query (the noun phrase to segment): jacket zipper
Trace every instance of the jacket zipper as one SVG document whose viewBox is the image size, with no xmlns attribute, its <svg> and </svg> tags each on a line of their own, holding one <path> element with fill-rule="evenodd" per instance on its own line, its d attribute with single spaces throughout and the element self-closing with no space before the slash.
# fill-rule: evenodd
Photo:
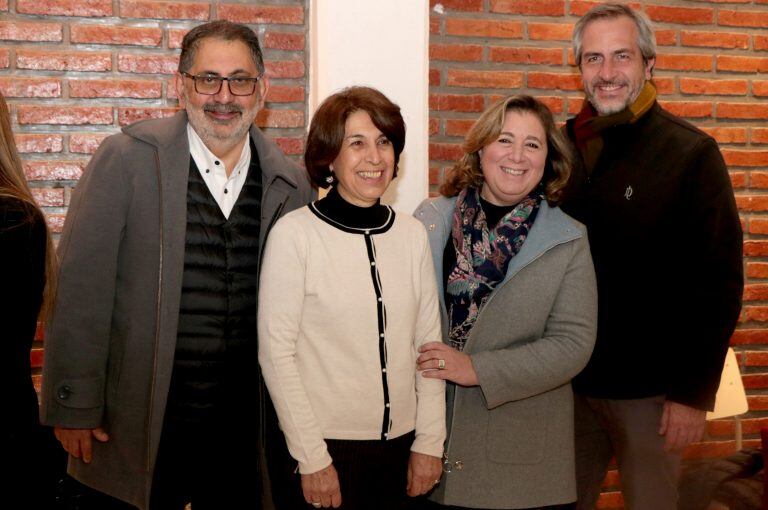
<svg viewBox="0 0 768 510">
<path fill-rule="evenodd" d="M 158 182 L 159 212 L 159 247 L 158 286 L 156 298 L 156 322 L 154 346 L 152 378 L 151 381 L 146 429 L 147 444 L 146 449 L 146 473 L 151 472 L 151 429 L 153 414 L 153 407 L 156 385 L 158 355 L 160 332 L 162 292 L 164 253 L 163 243 L 164 239 L 163 216 L 163 195 L 161 167 L 157 150 L 155 150 L 154 157 L 157 169 Z"/>
</svg>

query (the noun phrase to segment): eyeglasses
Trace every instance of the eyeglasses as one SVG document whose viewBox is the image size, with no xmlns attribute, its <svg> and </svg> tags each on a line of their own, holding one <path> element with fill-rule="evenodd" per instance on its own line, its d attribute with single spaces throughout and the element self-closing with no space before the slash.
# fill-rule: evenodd
<svg viewBox="0 0 768 510">
<path fill-rule="evenodd" d="M 183 71 L 181 74 L 193 80 L 196 93 L 207 95 L 214 95 L 219 93 L 222 87 L 223 82 L 228 82 L 229 91 L 232 95 L 239 96 L 247 96 L 251 95 L 255 92 L 256 84 L 262 76 L 254 77 L 224 77 L 209 75 L 192 75 Z"/>
</svg>

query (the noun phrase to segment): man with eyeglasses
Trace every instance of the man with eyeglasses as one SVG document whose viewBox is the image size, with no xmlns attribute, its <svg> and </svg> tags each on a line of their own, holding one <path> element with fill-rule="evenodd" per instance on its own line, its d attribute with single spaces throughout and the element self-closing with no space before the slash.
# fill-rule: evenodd
<svg viewBox="0 0 768 510">
<path fill-rule="evenodd" d="M 69 480 L 79 509 L 141 508 L 181 510 L 190 502 L 196 510 L 235 508 L 267 508 L 272 505 L 264 464 L 264 447 L 279 439 L 271 405 L 261 382 L 257 359 L 256 317 L 259 262 L 270 226 L 282 215 L 309 202 L 314 197 L 307 176 L 252 124 L 269 89 L 257 36 L 249 27 L 219 20 L 193 28 L 184 38 L 175 84 L 182 110 L 172 118 L 138 122 L 104 141 L 76 186 L 60 245 L 61 274 L 54 318 L 47 330 L 42 419 L 56 428 L 57 436 L 70 455 L 70 474 L 85 485 Z"/>
</svg>

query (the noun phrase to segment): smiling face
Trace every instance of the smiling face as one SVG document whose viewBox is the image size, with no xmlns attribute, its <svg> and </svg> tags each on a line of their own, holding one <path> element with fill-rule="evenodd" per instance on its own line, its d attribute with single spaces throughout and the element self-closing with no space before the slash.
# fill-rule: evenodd
<svg viewBox="0 0 768 510">
<path fill-rule="evenodd" d="M 505 206 L 515 205 L 528 195 L 539 183 L 543 177 L 548 149 L 545 130 L 540 120 L 532 112 L 507 110 L 501 132 L 495 140 L 485 146 L 479 153 L 484 182 L 481 192 L 483 198 L 494 205 Z"/>
<path fill-rule="evenodd" d="M 621 111 L 633 103 L 639 94 L 645 82 L 651 78 L 651 72 L 655 59 L 644 62 L 638 43 L 638 31 L 634 22 L 625 15 L 613 18 L 598 19 L 589 23 L 583 31 L 581 69 L 583 85 L 587 98 L 599 115 L 607 115 Z"/>
<path fill-rule="evenodd" d="M 366 111 L 358 110 L 348 116 L 345 123 L 345 132 L 340 151 L 330 167 L 335 176 L 339 193 L 346 201 L 354 205 L 365 207 L 373 206 L 387 189 L 393 177 L 395 158 L 393 145 L 387 138 L 374 124 Z"/>
<path fill-rule="evenodd" d="M 176 84 L 180 105 L 187 111 L 189 122 L 209 149 L 216 146 L 237 144 L 245 137 L 258 111 L 262 107 L 267 88 L 266 78 L 262 77 L 257 84 L 254 94 L 247 96 L 236 96 L 231 94 L 228 83 L 223 83 L 219 93 L 212 95 L 207 95 L 196 92 L 194 82 L 191 78 L 176 74 Z M 188 73 L 195 76 L 207 75 L 225 77 L 255 77 L 259 75 L 258 69 L 246 44 L 238 40 L 229 41 L 216 38 L 208 38 L 201 41 L 196 51 L 194 61 Z"/>
</svg>

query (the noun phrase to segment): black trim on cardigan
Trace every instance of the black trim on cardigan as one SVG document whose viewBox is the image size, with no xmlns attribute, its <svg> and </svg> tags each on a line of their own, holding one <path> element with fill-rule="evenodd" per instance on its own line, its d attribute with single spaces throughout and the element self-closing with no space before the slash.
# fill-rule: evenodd
<svg viewBox="0 0 768 510">
<path fill-rule="evenodd" d="M 379 202 L 369 207 L 361 207 L 351 204 L 343 199 L 336 188 L 332 188 L 326 197 L 322 199 L 309 204 L 309 209 L 323 221 L 347 233 L 360 234 L 376 234 L 385 232 L 394 224 L 395 213 L 390 206 L 382 206 Z"/>
<path fill-rule="evenodd" d="M 391 426 L 390 419 L 390 408 L 391 408 L 388 385 L 387 374 L 387 364 L 386 341 L 385 335 L 386 329 L 386 307 L 383 301 L 380 276 L 376 264 L 375 246 L 372 238 L 372 234 L 366 233 L 364 236 L 367 252 L 370 263 L 370 269 L 373 285 L 377 300 L 377 312 L 378 342 L 381 371 L 382 385 L 384 400 L 384 408 L 382 426 L 381 439 L 386 441 Z"/>
</svg>

